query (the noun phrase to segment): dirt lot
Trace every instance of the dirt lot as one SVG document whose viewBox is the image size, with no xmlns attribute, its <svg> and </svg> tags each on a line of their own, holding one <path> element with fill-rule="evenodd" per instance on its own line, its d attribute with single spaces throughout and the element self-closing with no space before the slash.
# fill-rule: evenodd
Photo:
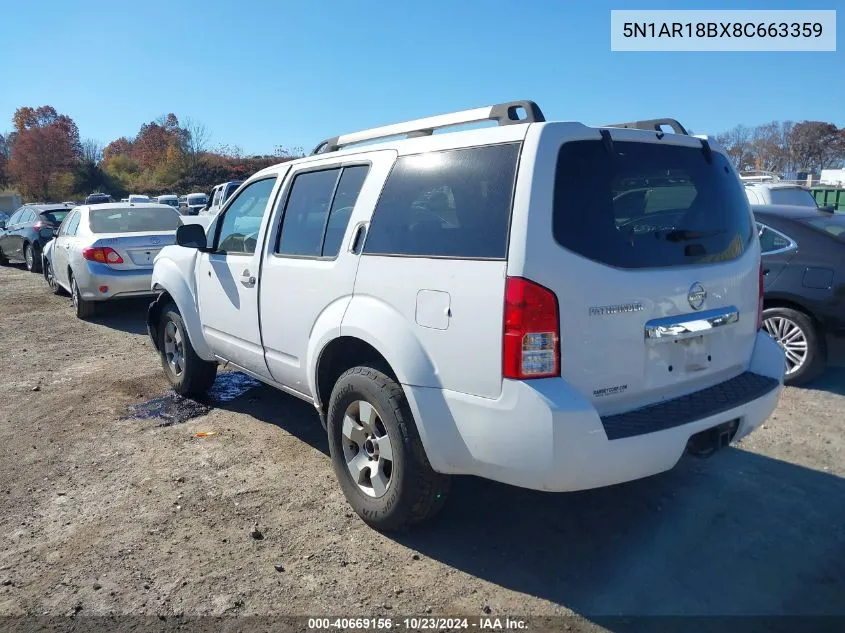
<svg viewBox="0 0 845 633">
<path fill-rule="evenodd" d="M 74 318 L 69 299 L 51 295 L 42 279 L 17 267 L 0 268 L 0 353 L 3 389 L 0 414 L 0 615 L 141 614 L 171 618 L 181 615 L 485 615 L 581 615 L 587 619 L 571 628 L 585 628 L 611 615 L 845 615 L 845 370 L 833 368 L 815 388 L 787 389 L 775 416 L 751 438 L 706 460 L 684 459 L 671 473 L 607 489 L 564 495 L 536 493 L 469 478 L 457 479 L 447 508 L 436 521 L 404 537 L 387 537 L 370 530 L 348 509 L 331 471 L 324 434 L 310 406 L 261 385 L 188 422 L 162 427 L 160 418 L 126 419 L 128 407 L 167 392 L 159 362 L 145 336 L 143 304 L 124 305 L 87 324 Z M 197 439 L 196 432 L 214 430 L 217 435 Z M 250 536 L 255 523 L 264 538 Z"/>
</svg>

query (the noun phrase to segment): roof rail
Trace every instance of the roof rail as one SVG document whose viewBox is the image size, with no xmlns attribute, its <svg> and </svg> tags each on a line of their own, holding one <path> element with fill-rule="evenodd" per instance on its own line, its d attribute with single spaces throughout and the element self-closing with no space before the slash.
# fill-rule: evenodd
<svg viewBox="0 0 845 633">
<path fill-rule="evenodd" d="M 524 123 L 543 122 L 545 118 L 537 103 L 529 100 L 522 100 L 445 114 L 379 127 L 329 138 L 320 142 L 311 153 L 311 155 L 333 152 L 350 145 L 380 139 L 401 136 L 408 138 L 431 135 L 434 130 L 488 120 L 496 121 L 499 126 Z"/>
<path fill-rule="evenodd" d="M 605 125 L 601 127 L 616 128 L 628 128 L 653 131 L 662 132 L 662 126 L 666 125 L 672 128 L 674 134 L 689 135 L 688 132 L 677 120 L 670 118 L 663 118 L 659 119 L 655 119 Z"/>
</svg>

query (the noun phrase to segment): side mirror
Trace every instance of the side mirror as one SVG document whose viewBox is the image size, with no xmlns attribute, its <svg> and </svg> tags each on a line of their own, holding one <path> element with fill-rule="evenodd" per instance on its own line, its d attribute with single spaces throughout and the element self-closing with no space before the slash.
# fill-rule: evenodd
<svg viewBox="0 0 845 633">
<path fill-rule="evenodd" d="M 55 239 L 56 236 L 57 238 L 59 234 L 60 227 L 54 227 L 52 230 L 52 235 Z"/>
<path fill-rule="evenodd" d="M 201 251 L 208 251 L 205 229 L 202 225 L 194 223 L 181 224 L 177 229 L 176 234 L 176 244 L 188 248 L 194 248 Z"/>
<path fill-rule="evenodd" d="M 827 206 L 820 207 L 819 210 L 826 213 L 833 213 L 837 210 L 836 209 L 835 205 L 825 205 Z"/>
</svg>

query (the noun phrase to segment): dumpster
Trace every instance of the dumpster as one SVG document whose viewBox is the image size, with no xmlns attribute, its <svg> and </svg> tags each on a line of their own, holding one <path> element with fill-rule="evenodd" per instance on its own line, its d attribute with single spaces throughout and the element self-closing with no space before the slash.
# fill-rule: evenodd
<svg viewBox="0 0 845 633">
<path fill-rule="evenodd" d="M 812 187 L 811 192 L 819 206 L 822 207 L 830 205 L 834 207 L 837 212 L 845 213 L 845 188 L 827 187 Z"/>
</svg>

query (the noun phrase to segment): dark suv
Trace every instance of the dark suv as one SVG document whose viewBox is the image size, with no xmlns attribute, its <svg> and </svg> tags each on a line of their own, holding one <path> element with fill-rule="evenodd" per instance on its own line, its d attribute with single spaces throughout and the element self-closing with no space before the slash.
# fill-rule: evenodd
<svg viewBox="0 0 845 633">
<path fill-rule="evenodd" d="M 6 265 L 10 260 L 20 260 L 24 261 L 28 270 L 32 272 L 42 272 L 41 255 L 44 245 L 53 238 L 53 229 L 58 227 L 70 210 L 67 206 L 52 204 L 25 205 L 15 211 L 9 219 L 5 221 L 0 220 L 0 264 Z"/>
<path fill-rule="evenodd" d="M 107 194 L 103 193 L 93 193 L 88 195 L 85 201 L 86 205 L 99 204 L 110 203 L 114 201 L 111 196 Z"/>
</svg>

